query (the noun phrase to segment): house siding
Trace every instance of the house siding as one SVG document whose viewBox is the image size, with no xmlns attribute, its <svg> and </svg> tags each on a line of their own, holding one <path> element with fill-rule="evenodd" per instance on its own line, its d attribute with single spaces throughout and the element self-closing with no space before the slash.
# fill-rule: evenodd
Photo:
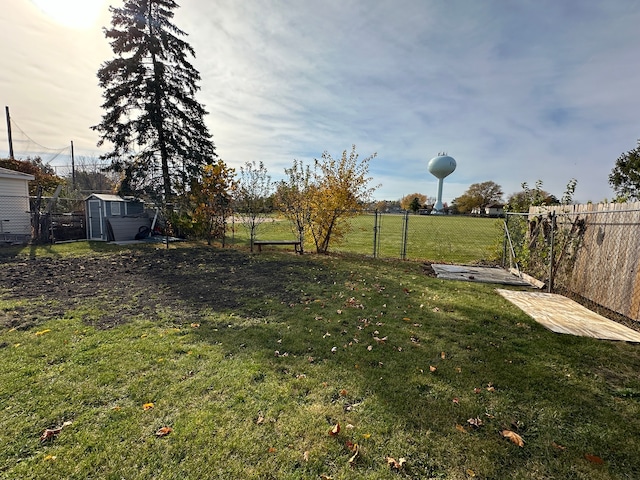
<svg viewBox="0 0 640 480">
<path fill-rule="evenodd" d="M 6 178 L 0 177 L 0 222 L 2 225 L 0 228 L 0 233 L 8 234 L 29 235 L 31 231 L 30 214 L 28 187 L 28 180 L 19 178 Z"/>
</svg>

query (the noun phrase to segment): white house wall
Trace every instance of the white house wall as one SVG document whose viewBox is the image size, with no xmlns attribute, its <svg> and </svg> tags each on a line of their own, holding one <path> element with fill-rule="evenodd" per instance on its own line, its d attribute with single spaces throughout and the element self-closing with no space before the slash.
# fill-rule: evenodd
<svg viewBox="0 0 640 480">
<path fill-rule="evenodd" d="M 29 210 L 28 182 L 23 179 L 0 178 L 0 233 L 5 233 L 25 235 L 29 235 L 31 231 L 30 215 Z"/>
</svg>

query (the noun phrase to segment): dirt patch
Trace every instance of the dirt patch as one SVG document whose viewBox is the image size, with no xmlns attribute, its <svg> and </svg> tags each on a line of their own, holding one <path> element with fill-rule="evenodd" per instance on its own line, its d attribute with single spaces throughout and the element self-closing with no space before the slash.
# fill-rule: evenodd
<svg viewBox="0 0 640 480">
<path fill-rule="evenodd" d="M 233 250 L 222 250 L 196 247 L 164 250 L 146 249 L 126 251 L 114 254 L 98 254 L 91 256 L 17 259 L 0 258 L 0 299 L 38 299 L 34 304 L 28 303 L 6 311 L 0 310 L 0 327 L 28 328 L 44 319 L 63 316 L 67 311 L 79 308 L 87 309 L 86 321 L 102 328 L 109 328 L 125 322 L 140 313 L 152 318 L 177 306 L 184 312 L 195 315 L 204 311 L 230 312 L 250 316 L 263 316 L 269 313 L 268 304 L 275 301 L 290 303 L 300 301 L 299 282 L 320 281 L 325 274 L 310 266 L 308 261 L 296 257 L 274 260 Z"/>
</svg>

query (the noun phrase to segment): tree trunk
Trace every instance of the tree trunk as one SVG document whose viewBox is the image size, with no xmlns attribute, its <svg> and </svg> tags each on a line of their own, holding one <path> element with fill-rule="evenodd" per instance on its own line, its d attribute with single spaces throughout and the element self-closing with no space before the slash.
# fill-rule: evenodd
<svg viewBox="0 0 640 480">
<path fill-rule="evenodd" d="M 164 189 L 164 199 L 165 203 L 169 203 L 172 197 L 171 180 L 169 168 L 169 162 L 165 136 L 162 113 L 162 91 L 160 85 L 163 74 L 160 70 L 160 66 L 153 48 L 150 48 L 151 54 L 154 78 L 154 104 L 155 110 L 153 114 L 153 121 L 158 134 L 158 142 L 160 150 L 161 160 L 161 166 Z M 150 37 L 154 36 L 153 25 L 153 21 L 152 2 L 149 2 L 149 13 L 148 17 Z"/>
</svg>

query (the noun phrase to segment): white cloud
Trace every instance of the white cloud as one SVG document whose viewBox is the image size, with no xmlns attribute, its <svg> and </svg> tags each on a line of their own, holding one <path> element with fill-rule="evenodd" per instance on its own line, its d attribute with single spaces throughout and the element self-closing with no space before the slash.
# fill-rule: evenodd
<svg viewBox="0 0 640 480">
<path fill-rule="evenodd" d="M 603 3 L 539 1 L 512 2 L 364 1 L 221 1 L 190 0 L 176 12 L 175 23 L 187 32 L 198 57 L 193 61 L 203 77 L 198 98 L 210 112 L 207 120 L 221 157 L 236 167 L 249 160 L 263 160 L 275 178 L 296 158 L 309 162 L 326 150 L 336 156 L 355 143 L 361 156 L 379 152 L 371 167 L 375 182 L 384 184 L 377 196 L 391 200 L 419 190 L 434 196 L 436 183 L 426 170 L 427 161 L 443 149 L 456 158 L 459 167 L 445 182 L 444 201 L 451 201 L 473 183 L 494 179 L 509 194 L 519 189 L 521 182 L 543 179 L 545 188 L 560 197 L 569 178 L 578 178 L 577 199 L 597 201 L 612 194 L 606 179 L 618 155 L 636 146 L 640 100 L 637 93 L 640 5 L 624 0 Z M 23 6 L 9 4 L 14 21 L 0 20 L 0 34 L 22 39 L 8 58 L 13 68 L 0 72 L 2 98 L 32 137 L 52 147 L 76 138 L 81 151 L 95 151 L 96 136 L 88 128 L 100 120 L 100 97 L 95 74 L 100 63 L 112 55 L 99 29 L 79 32 L 44 23 Z"/>
</svg>

